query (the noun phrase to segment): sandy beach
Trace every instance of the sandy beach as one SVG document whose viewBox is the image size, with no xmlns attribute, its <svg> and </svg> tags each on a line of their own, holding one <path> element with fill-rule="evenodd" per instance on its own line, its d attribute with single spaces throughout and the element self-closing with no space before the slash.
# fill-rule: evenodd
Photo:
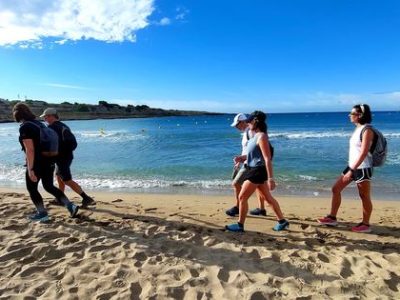
<svg viewBox="0 0 400 300">
<path fill-rule="evenodd" d="M 230 299 L 400 299 L 400 202 L 374 201 L 373 234 L 357 234 L 349 231 L 350 226 L 358 222 L 361 214 L 361 203 L 356 199 L 344 199 L 339 218 L 341 225 L 336 228 L 319 227 L 314 219 L 327 214 L 330 199 L 303 199 L 296 197 L 279 197 L 282 208 L 291 223 L 289 230 L 277 233 L 271 230 L 275 220 L 271 213 L 266 217 L 249 217 L 246 222 L 246 233 L 236 234 L 223 231 L 223 226 L 236 220 L 225 215 L 224 211 L 232 205 L 232 196 L 94 193 L 98 207 L 88 210 L 81 210 L 77 219 L 71 219 L 63 207 L 48 206 L 51 222 L 47 224 L 30 223 L 25 217 L 35 208 L 24 190 L 0 189 L 0 299 Z M 46 204 L 52 198 L 44 192 Z M 250 208 L 256 204 L 255 199 L 250 199 Z M 79 203 L 79 199 L 69 194 L 73 200 Z"/>
</svg>

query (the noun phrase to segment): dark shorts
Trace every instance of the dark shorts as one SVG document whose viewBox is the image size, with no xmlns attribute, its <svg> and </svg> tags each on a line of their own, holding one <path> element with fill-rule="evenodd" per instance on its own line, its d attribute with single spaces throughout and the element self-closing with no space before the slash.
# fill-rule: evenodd
<svg viewBox="0 0 400 300">
<path fill-rule="evenodd" d="M 68 181 L 72 179 L 72 177 L 70 167 L 72 163 L 72 159 L 65 159 L 61 160 L 58 160 L 56 163 L 56 175 L 57 175 L 64 181 Z"/>
<path fill-rule="evenodd" d="M 362 169 L 356 169 L 353 174 L 353 181 L 357 182 L 355 183 L 360 183 L 364 181 L 371 181 L 373 170 L 372 168 L 364 168 Z M 342 175 L 345 175 L 350 169 L 350 167 L 346 167 L 343 171 Z"/>
<path fill-rule="evenodd" d="M 251 183 L 256 184 L 263 184 L 268 180 L 268 176 L 267 171 L 265 166 L 261 166 L 257 167 L 246 167 L 246 170 L 243 176 L 244 180 L 244 181 L 249 180 Z"/>
</svg>

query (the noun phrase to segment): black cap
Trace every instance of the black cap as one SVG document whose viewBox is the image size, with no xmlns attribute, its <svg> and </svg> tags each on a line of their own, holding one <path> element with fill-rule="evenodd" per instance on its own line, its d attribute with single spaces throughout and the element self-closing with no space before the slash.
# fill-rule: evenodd
<svg viewBox="0 0 400 300">
<path fill-rule="evenodd" d="M 258 121 L 265 122 L 266 118 L 266 114 L 264 112 L 260 111 L 254 111 L 254 112 L 250 114 L 247 120 L 247 122 L 251 122 L 253 119 L 257 119 Z"/>
</svg>

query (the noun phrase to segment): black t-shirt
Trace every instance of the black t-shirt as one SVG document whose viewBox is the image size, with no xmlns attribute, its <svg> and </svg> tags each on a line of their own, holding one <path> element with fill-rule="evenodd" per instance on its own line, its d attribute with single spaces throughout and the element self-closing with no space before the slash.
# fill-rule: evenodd
<svg viewBox="0 0 400 300">
<path fill-rule="evenodd" d="M 40 167 L 41 161 L 43 160 L 40 153 L 40 128 L 37 126 L 43 126 L 40 121 L 34 120 L 30 121 L 27 121 L 21 124 L 19 130 L 19 141 L 21 145 L 23 151 L 26 152 L 25 145 L 24 147 L 23 140 L 29 139 L 33 140 L 34 150 L 34 164 L 33 168 L 36 172 Z"/>
<path fill-rule="evenodd" d="M 65 127 L 69 130 L 70 130 L 68 126 L 64 123 L 60 121 L 56 121 L 51 124 L 51 125 L 47 126 L 52 129 L 58 134 L 59 140 L 59 153 L 57 157 L 57 159 L 73 159 L 73 152 L 65 147 L 63 147 L 63 138 L 62 133 L 63 135 L 63 130 Z"/>
</svg>

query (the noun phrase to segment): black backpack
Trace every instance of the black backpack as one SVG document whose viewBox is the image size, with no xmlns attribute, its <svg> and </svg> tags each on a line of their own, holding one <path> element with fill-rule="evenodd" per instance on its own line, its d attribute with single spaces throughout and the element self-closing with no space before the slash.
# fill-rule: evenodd
<svg viewBox="0 0 400 300">
<path fill-rule="evenodd" d="M 69 151 L 74 151 L 77 147 L 77 142 L 76 138 L 68 126 L 62 126 L 61 136 L 62 144 L 63 149 L 65 149 Z"/>
<path fill-rule="evenodd" d="M 40 133 L 39 142 L 40 152 L 43 157 L 54 157 L 58 155 L 58 148 L 59 144 L 58 135 L 54 130 L 46 126 L 42 123 L 38 124 L 34 122 L 28 121 L 31 125 L 32 124 L 40 129 Z"/>
</svg>

